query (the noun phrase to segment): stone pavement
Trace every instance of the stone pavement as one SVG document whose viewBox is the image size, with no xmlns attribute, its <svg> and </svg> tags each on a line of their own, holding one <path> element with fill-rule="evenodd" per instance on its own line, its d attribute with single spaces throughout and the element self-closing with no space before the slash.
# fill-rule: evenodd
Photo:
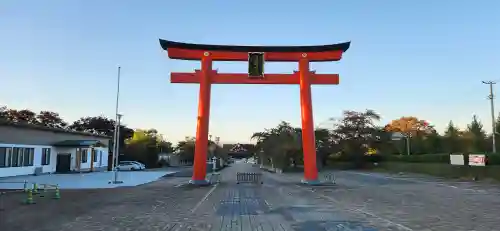
<svg viewBox="0 0 500 231">
<path fill-rule="evenodd" d="M 312 187 L 299 184 L 302 174 L 276 174 L 263 172 L 264 184 L 236 184 L 236 172 L 261 172 L 250 164 L 241 163 L 225 169 L 221 173 L 223 183 L 206 187 L 195 187 L 185 184 L 189 178 L 181 177 L 164 178 L 156 182 L 136 187 L 105 190 L 63 192 L 63 200 L 43 202 L 36 205 L 13 208 L 0 214 L 0 231 L 39 230 L 103 231 L 120 230 L 170 230 L 174 231 L 189 230 L 211 231 L 236 230 L 257 230 L 261 231 L 290 230 L 298 231 L 355 230 L 361 231 L 386 230 L 499 230 L 500 219 L 496 219 L 500 210 L 500 199 L 489 190 L 475 191 L 451 187 L 441 182 L 437 183 L 412 179 L 401 179 L 384 175 L 353 172 L 337 172 L 337 185 Z"/>
<path fill-rule="evenodd" d="M 330 230 L 359 230 L 363 231 L 380 230 L 412 230 L 404 226 L 376 216 L 347 208 L 328 198 L 317 194 L 301 184 L 299 180 L 289 179 L 280 175 L 264 172 L 264 184 L 248 185 L 243 184 L 237 185 L 235 181 L 236 172 L 245 172 L 260 171 L 249 164 L 235 164 L 234 166 L 224 171 L 222 177 L 223 182 L 216 187 L 210 195 L 195 212 L 196 216 L 211 221 L 210 230 L 224 231 L 235 230 L 260 230 L 264 231 L 287 230 L 306 231 L 313 230 L 317 231 Z"/>
</svg>

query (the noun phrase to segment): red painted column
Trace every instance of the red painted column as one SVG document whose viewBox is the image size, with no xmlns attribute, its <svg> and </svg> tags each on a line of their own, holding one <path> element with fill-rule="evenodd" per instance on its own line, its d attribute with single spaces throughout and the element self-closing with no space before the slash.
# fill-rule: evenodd
<svg viewBox="0 0 500 231">
<path fill-rule="evenodd" d="M 201 61 L 201 71 L 202 73 L 200 81 L 199 99 L 197 124 L 195 150 L 194 162 L 193 171 L 192 182 L 190 183 L 197 184 L 206 184 L 206 167 L 207 163 L 208 141 L 209 123 L 210 105 L 211 87 L 211 83 L 210 76 L 212 68 L 212 60 L 209 53 L 206 51 Z"/>
<path fill-rule="evenodd" d="M 313 118 L 312 105 L 311 84 L 309 76 L 309 60 L 305 57 L 308 55 L 304 54 L 303 57 L 299 62 L 300 86 L 301 115 L 302 127 L 302 135 L 304 162 L 304 179 L 305 183 L 314 183 L 318 181 L 318 176 L 316 158 L 316 154 L 315 139 Z"/>
</svg>

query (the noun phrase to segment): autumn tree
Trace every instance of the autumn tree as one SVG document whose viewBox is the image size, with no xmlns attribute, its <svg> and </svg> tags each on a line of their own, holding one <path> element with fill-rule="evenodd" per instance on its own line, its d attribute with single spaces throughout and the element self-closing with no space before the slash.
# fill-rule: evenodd
<svg viewBox="0 0 500 231">
<path fill-rule="evenodd" d="M 390 132 L 397 132 L 401 133 L 406 137 L 415 137 L 420 135 L 424 135 L 432 133 L 434 129 L 424 120 L 421 120 L 416 117 L 410 116 L 406 117 L 402 117 L 398 119 L 394 120 L 393 120 L 387 125 L 386 125 L 385 129 Z"/>
</svg>

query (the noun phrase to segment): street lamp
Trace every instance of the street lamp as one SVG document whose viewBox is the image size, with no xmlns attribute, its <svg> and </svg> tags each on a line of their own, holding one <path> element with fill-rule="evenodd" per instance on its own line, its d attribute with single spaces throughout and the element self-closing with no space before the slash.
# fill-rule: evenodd
<svg viewBox="0 0 500 231">
<path fill-rule="evenodd" d="M 117 115 L 117 121 L 115 124 L 115 129 L 114 148 L 115 148 L 113 151 L 113 165 L 115 166 L 113 170 L 114 174 L 113 175 L 113 179 L 112 183 L 115 184 L 123 183 L 123 181 L 118 181 L 118 168 L 120 147 L 119 140 L 120 142 L 119 136 L 120 138 L 121 117 L 124 115 L 118 114 Z"/>
<path fill-rule="evenodd" d="M 122 115 L 118 113 L 119 105 L 120 86 L 121 74 L 121 68 L 122 67 L 118 66 L 117 77 L 117 86 L 116 99 L 115 112 L 116 118 L 115 122 L 114 135 L 114 139 L 112 161 L 111 165 L 114 172 L 114 176 L 112 181 L 108 183 L 112 183 L 114 184 L 118 183 L 122 183 L 117 180 L 117 173 L 119 145 L 118 143 L 119 141 L 119 134 L 120 122 Z"/>
</svg>

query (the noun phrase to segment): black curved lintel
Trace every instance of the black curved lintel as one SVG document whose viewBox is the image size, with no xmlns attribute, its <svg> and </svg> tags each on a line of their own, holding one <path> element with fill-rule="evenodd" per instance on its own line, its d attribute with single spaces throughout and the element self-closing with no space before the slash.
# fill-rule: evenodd
<svg viewBox="0 0 500 231">
<path fill-rule="evenodd" d="M 342 43 L 326 45 L 304 46 L 249 46 L 227 45 L 219 45 L 197 44 L 176 42 L 167 40 L 159 39 L 161 47 L 165 50 L 169 48 L 174 48 L 194 50 L 215 51 L 222 51 L 245 52 L 320 52 L 341 50 L 344 52 L 348 50 L 350 46 L 350 42 L 346 42 Z"/>
</svg>

